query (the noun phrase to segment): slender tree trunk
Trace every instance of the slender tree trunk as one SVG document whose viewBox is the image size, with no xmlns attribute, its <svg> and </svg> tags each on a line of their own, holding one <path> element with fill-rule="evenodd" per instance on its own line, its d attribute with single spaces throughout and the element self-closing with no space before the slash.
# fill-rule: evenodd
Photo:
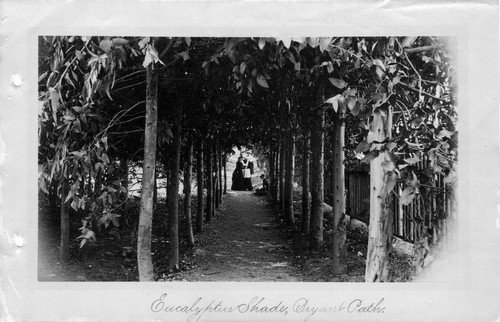
<svg viewBox="0 0 500 322">
<path fill-rule="evenodd" d="M 193 143 L 191 134 L 188 134 L 188 140 L 186 150 L 186 159 L 184 175 L 184 209 L 186 221 L 186 229 L 187 241 L 189 246 L 194 246 L 194 239 L 192 222 L 191 213 L 191 192 L 192 174 L 193 152 Z"/>
<path fill-rule="evenodd" d="M 286 150 L 284 142 L 282 138 L 280 145 L 281 145 L 280 152 L 280 159 L 279 164 L 280 162 L 279 169 L 279 207 L 280 211 L 283 211 L 285 206 L 284 203 L 284 182 L 285 158 Z"/>
<path fill-rule="evenodd" d="M 153 199 L 153 212 L 155 211 L 157 203 L 157 192 L 158 188 L 157 183 L 157 173 L 156 168 L 155 166 L 154 181 Z"/>
<path fill-rule="evenodd" d="M 389 254 L 391 249 L 392 235 L 392 223 L 393 217 L 391 213 L 389 192 L 384 193 L 384 180 L 386 175 L 390 175 L 381 165 L 385 161 L 387 152 L 381 152 L 370 164 L 370 216 L 369 233 L 367 255 L 365 277 L 365 282 L 384 282 L 388 281 L 389 265 Z M 387 128 L 384 127 L 384 117 L 380 114 L 375 114 L 373 122 L 374 127 L 373 132 L 375 141 L 382 142 L 388 137 L 390 137 L 392 114 L 390 108 L 387 114 Z"/>
<path fill-rule="evenodd" d="M 333 269 L 334 276 L 345 273 L 347 268 L 346 259 L 346 252 L 345 245 L 348 221 L 345 211 L 346 205 L 345 182 L 345 170 L 344 161 L 345 157 L 344 153 L 345 137 L 345 124 L 343 119 L 338 114 L 335 119 L 333 141 L 334 139 L 333 160 L 333 177 L 334 181 L 333 186 Z"/>
<path fill-rule="evenodd" d="M 295 162 L 295 139 L 294 134 L 290 133 L 287 139 L 287 147 L 286 163 L 285 182 L 285 186 L 284 207 L 285 217 L 287 218 L 288 224 L 293 225 L 295 222 L 293 206 L 293 182 Z"/>
<path fill-rule="evenodd" d="M 222 171 L 223 167 L 222 152 L 220 146 L 220 140 L 219 143 L 218 148 L 219 146 L 218 153 L 219 160 L 218 165 L 219 163 L 218 171 L 219 177 L 218 175 L 219 187 L 219 200 L 220 204 L 222 204 L 223 188 L 223 180 Z"/>
<path fill-rule="evenodd" d="M 57 190 L 59 185 L 59 181 L 57 180 L 53 180 L 50 184 L 48 188 L 49 192 L 49 200 L 51 212 L 56 213 L 57 213 L 60 207 L 60 198 L 59 198 Z M 89 175 L 88 185 L 87 190 L 87 194 L 89 197 L 92 193 L 90 180 L 91 176 Z"/>
<path fill-rule="evenodd" d="M 275 200 L 274 199 L 274 166 L 275 168 L 274 162 L 274 158 L 275 154 L 272 150 L 269 154 L 269 179 L 270 181 L 269 192 L 274 203 Z"/>
<path fill-rule="evenodd" d="M 166 178 L 166 188 L 165 186 L 166 192 L 165 204 L 168 208 L 169 195 L 170 183 L 170 176 L 171 172 L 170 167 L 171 169 L 170 158 L 171 150 L 167 147 L 165 150 L 167 151 L 164 161 L 164 170 Z"/>
<path fill-rule="evenodd" d="M 179 106 L 176 110 L 174 129 L 172 163 L 170 178 L 169 201 L 168 206 L 169 228 L 169 271 L 175 271 L 179 270 L 179 245 L 178 222 L 179 222 L 178 209 L 179 173 L 180 163 L 180 153 L 182 137 L 182 98 L 179 105 Z"/>
<path fill-rule="evenodd" d="M 309 133 L 304 136 L 303 151 L 302 176 L 302 207 L 301 230 L 303 234 L 309 234 L 310 228 L 310 165 L 310 137 Z"/>
<path fill-rule="evenodd" d="M 279 186 L 278 180 L 279 176 L 279 163 L 281 151 L 280 149 L 280 145 L 279 142 L 276 146 L 277 152 L 276 150 L 275 157 L 275 163 L 274 180 L 274 184 L 273 182 L 274 188 L 274 200 L 275 204 L 278 203 L 279 199 L 279 190 L 278 192 Z"/>
<path fill-rule="evenodd" d="M 209 141 L 207 141 L 206 144 L 206 159 L 207 165 L 206 165 L 207 191 L 206 214 L 206 221 L 209 222 L 211 221 L 213 213 L 212 210 L 213 200 L 212 202 L 213 192 L 213 186 L 212 163 L 212 159 L 211 146 Z"/>
<path fill-rule="evenodd" d="M 203 162 L 204 162 L 203 157 L 203 140 L 201 137 L 198 144 L 197 159 L 197 194 L 198 192 L 197 201 L 197 211 L 196 230 L 199 234 L 203 232 L 204 208 L 204 197 Z"/>
<path fill-rule="evenodd" d="M 223 163 L 224 187 L 223 193 L 226 194 L 227 192 L 227 156 L 226 152 L 224 152 L 223 159 Z"/>
<path fill-rule="evenodd" d="M 270 170 L 269 177 L 270 183 L 269 190 L 270 188 L 269 194 L 270 192 L 271 199 L 274 204 L 275 200 L 276 202 L 274 192 L 275 171 L 275 161 L 276 153 L 277 152 L 273 151 L 273 148 L 271 144 L 270 163 Z"/>
<path fill-rule="evenodd" d="M 211 169 L 212 185 L 212 202 L 211 207 L 212 215 L 214 218 L 217 202 L 217 187 L 218 187 L 216 170 L 217 168 L 217 160 L 216 153 L 215 144 L 214 140 L 211 141 L 212 145 L 211 151 L 212 155 L 212 165 Z"/>
<path fill-rule="evenodd" d="M 323 227 L 324 179 L 324 138 L 325 112 L 322 108 L 318 108 L 315 112 L 311 137 L 312 164 L 311 169 L 311 216 L 310 239 L 311 248 L 317 250 L 323 245 Z"/>
<path fill-rule="evenodd" d="M 69 184 L 67 178 L 61 178 L 62 184 L 61 196 L 60 211 L 60 248 L 59 257 L 61 262 L 64 262 L 68 260 L 70 256 L 70 232 L 69 213 L 65 202 L 68 192 L 68 188 Z"/>
<path fill-rule="evenodd" d="M 153 281 L 154 277 L 153 272 L 153 265 L 151 253 L 151 245 L 153 206 L 153 201 L 154 177 L 156 161 L 157 122 L 158 68 L 154 68 L 154 64 L 150 64 L 146 69 L 146 110 L 145 129 L 144 152 L 144 158 L 141 195 L 141 206 L 139 219 L 137 256 L 139 275 L 140 281 Z"/>
<path fill-rule="evenodd" d="M 214 166 L 214 199 L 215 209 L 218 209 L 220 204 L 219 181 L 219 173 L 220 167 L 218 153 L 218 139 L 216 138 L 215 137 L 213 146 Z"/>
</svg>

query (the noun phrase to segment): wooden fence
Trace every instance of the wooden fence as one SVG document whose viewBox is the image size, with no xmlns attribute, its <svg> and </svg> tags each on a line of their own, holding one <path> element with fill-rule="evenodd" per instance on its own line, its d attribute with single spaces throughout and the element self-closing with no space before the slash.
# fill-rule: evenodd
<svg viewBox="0 0 500 322">
<path fill-rule="evenodd" d="M 393 197 L 391 211 L 393 215 L 393 235 L 412 243 L 419 240 L 425 236 L 430 235 L 434 242 L 441 235 L 446 232 L 446 221 L 451 212 L 451 201 L 450 190 L 445 183 L 442 175 L 433 175 L 427 183 L 419 188 L 420 193 L 416 195 L 415 199 L 408 205 L 403 206 L 397 197 Z M 347 172 L 348 187 L 347 196 L 348 213 L 352 217 L 369 224 L 370 195 L 370 181 L 369 172 Z M 395 188 L 400 194 L 402 190 L 402 184 L 398 184 Z"/>
<path fill-rule="evenodd" d="M 369 172 L 364 171 L 362 172 L 348 172 L 346 177 L 348 182 L 347 189 L 347 211 L 350 216 L 366 223 L 367 225 L 369 222 L 370 198 L 370 179 Z"/>
</svg>

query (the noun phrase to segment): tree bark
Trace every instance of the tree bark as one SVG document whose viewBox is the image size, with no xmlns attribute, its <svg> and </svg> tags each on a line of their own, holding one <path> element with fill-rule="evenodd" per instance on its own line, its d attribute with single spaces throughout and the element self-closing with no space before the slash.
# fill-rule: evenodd
<svg viewBox="0 0 500 322">
<path fill-rule="evenodd" d="M 156 161 L 157 122 L 158 69 L 151 63 L 146 69 L 146 109 L 143 170 L 141 197 L 141 207 L 139 219 L 137 256 L 139 275 L 140 281 L 153 281 L 154 277 L 153 272 L 153 265 L 151 253 L 151 245 L 153 206 L 153 199 L 154 177 Z"/>
<path fill-rule="evenodd" d="M 226 152 L 224 152 L 223 157 L 223 165 L 224 183 L 224 188 L 223 193 L 226 194 L 227 192 L 227 156 Z"/>
<path fill-rule="evenodd" d="M 280 163 L 281 147 L 280 143 L 276 143 L 276 156 L 274 159 L 274 164 L 275 162 L 274 169 L 274 200 L 275 204 L 279 203 L 279 179 Z"/>
<path fill-rule="evenodd" d="M 217 202 L 217 187 L 218 187 L 216 171 L 217 165 L 217 159 L 216 154 L 215 143 L 212 139 L 211 144 L 212 161 L 211 172 L 210 172 L 212 179 L 212 198 L 211 209 L 212 217 L 216 216 L 215 215 L 216 206 Z"/>
<path fill-rule="evenodd" d="M 211 221 L 213 212 L 212 213 L 212 208 L 213 200 L 212 202 L 213 192 L 213 187 L 212 164 L 212 155 L 210 146 L 211 146 L 209 142 L 206 142 L 206 158 L 207 166 L 206 164 L 207 170 L 206 168 L 207 190 L 206 213 L 206 221 L 209 222 Z"/>
<path fill-rule="evenodd" d="M 367 255 L 365 277 L 365 282 L 388 282 L 389 264 L 388 256 L 391 250 L 392 234 L 392 218 L 389 193 L 384 193 L 384 179 L 387 173 L 383 168 L 382 165 L 386 158 L 386 152 L 381 152 L 370 164 L 370 216 L 369 233 Z M 391 128 L 385 128 L 384 117 L 380 114 L 375 114 L 373 124 L 375 128 L 373 130 L 375 141 L 382 142 L 389 136 Z M 391 108 L 387 114 L 388 124 L 390 126 L 392 118 Z"/>
<path fill-rule="evenodd" d="M 170 162 L 171 156 L 171 152 L 169 148 L 169 146 L 168 145 L 165 149 L 166 152 L 164 160 L 164 170 L 166 178 L 166 188 L 165 186 L 166 192 L 165 204 L 168 209 L 168 205 L 169 193 L 170 186 L 171 160 Z"/>
<path fill-rule="evenodd" d="M 302 233 L 309 234 L 310 230 L 310 136 L 308 132 L 304 137 L 303 150 L 302 177 L 302 206 L 301 229 Z"/>
<path fill-rule="evenodd" d="M 310 239 L 310 245 L 312 249 L 317 250 L 323 245 L 323 223 L 324 181 L 324 138 L 325 116 L 325 112 L 322 108 L 318 108 L 314 113 L 313 126 L 311 137 L 311 157 L 312 161 L 311 170 L 311 216 Z"/>
<path fill-rule="evenodd" d="M 49 192 L 49 200 L 51 212 L 56 213 L 60 210 L 60 199 L 58 195 L 59 180 L 54 180 L 49 184 L 48 188 Z M 91 177 L 89 174 L 88 178 L 87 195 L 91 196 L 92 192 L 91 185 Z"/>
<path fill-rule="evenodd" d="M 217 152 L 218 154 L 217 155 L 219 159 L 218 164 L 218 173 L 219 191 L 219 207 L 221 203 L 222 204 L 223 187 L 222 176 L 223 163 L 222 157 L 222 153 L 220 144 L 220 140 L 218 137 L 218 143 L 217 148 L 218 146 Z"/>
<path fill-rule="evenodd" d="M 204 160 L 203 159 L 203 139 L 199 137 L 197 156 L 197 194 L 198 192 L 197 201 L 197 211 L 196 230 L 199 234 L 203 232 L 204 208 L 204 194 L 203 165 Z"/>
<path fill-rule="evenodd" d="M 280 143 L 281 147 L 280 149 L 279 172 L 279 176 L 278 180 L 279 186 L 279 207 L 280 211 L 284 211 L 284 177 L 285 163 L 285 159 L 286 149 L 284 144 L 284 140 L 282 139 Z"/>
<path fill-rule="evenodd" d="M 276 144 L 275 162 L 274 179 L 274 201 L 276 205 L 279 201 L 279 175 L 279 164 L 281 151 L 280 148 L 280 143 Z"/>
<path fill-rule="evenodd" d="M 60 242 L 59 257 L 61 262 L 64 262 L 68 260 L 70 256 L 70 232 L 69 213 L 65 202 L 68 192 L 68 188 L 69 184 L 67 178 L 62 178 L 62 184 L 60 210 Z"/>
<path fill-rule="evenodd" d="M 346 252 L 345 245 L 348 221 L 345 211 L 346 206 L 345 183 L 345 169 L 344 162 L 345 156 L 344 152 L 345 138 L 345 124 L 343 119 L 337 113 L 334 124 L 334 133 L 333 138 L 334 142 L 333 155 L 333 201 L 333 274 L 338 275 L 345 273 L 347 268 L 346 259 Z"/>
<path fill-rule="evenodd" d="M 157 183 L 157 173 L 156 168 L 155 166 L 154 181 L 153 198 L 153 213 L 156 209 L 157 201 L 157 192 L 158 188 Z"/>
<path fill-rule="evenodd" d="M 293 182 L 295 163 L 295 136 L 290 132 L 287 141 L 286 165 L 285 178 L 284 205 L 284 209 L 285 217 L 287 218 L 288 224 L 293 225 L 295 222 L 293 207 Z"/>
<path fill-rule="evenodd" d="M 215 209 L 218 209 L 220 204 L 220 193 L 219 187 L 220 189 L 219 180 L 219 172 L 220 168 L 218 152 L 218 139 L 216 138 L 215 137 L 213 147 L 214 165 L 214 169 L 213 173 L 214 179 L 214 199 Z"/>
<path fill-rule="evenodd" d="M 191 134 L 188 134 L 188 138 L 186 150 L 186 159 L 184 175 L 184 210 L 186 222 L 186 230 L 187 242 L 190 247 L 194 246 L 194 239 L 192 222 L 191 213 L 191 192 L 192 174 L 193 152 L 193 143 Z"/>
<path fill-rule="evenodd" d="M 180 162 L 180 156 L 182 133 L 182 108 L 183 103 L 181 99 L 175 113 L 174 135 L 173 140 L 173 148 L 170 179 L 169 199 L 168 206 L 169 228 L 169 271 L 171 272 L 179 270 L 179 243 L 178 224 L 179 220 L 178 211 L 179 174 Z"/>
<path fill-rule="evenodd" d="M 275 152 L 271 151 L 270 150 L 269 157 L 269 172 L 268 176 L 270 181 L 269 192 L 274 203 L 275 200 L 274 189 L 274 182 L 275 174 L 274 176 L 275 164 Z"/>
</svg>

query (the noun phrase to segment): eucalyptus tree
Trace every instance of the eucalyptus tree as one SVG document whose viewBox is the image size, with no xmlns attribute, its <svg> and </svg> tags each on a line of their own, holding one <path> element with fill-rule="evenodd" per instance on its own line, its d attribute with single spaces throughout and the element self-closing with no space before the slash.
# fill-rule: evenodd
<svg viewBox="0 0 500 322">
<path fill-rule="evenodd" d="M 113 136 L 113 130 L 122 121 L 125 114 L 142 103 L 138 101 L 120 114 L 111 111 L 119 104 L 109 104 L 113 87 L 121 78 L 119 72 L 129 60 L 128 55 L 131 49 L 130 42 L 136 40 L 114 37 L 47 37 L 39 37 L 39 95 L 44 104 L 39 114 L 39 186 L 41 190 L 47 192 L 49 186 L 55 182 L 60 186 L 59 193 L 61 201 L 61 238 L 60 253 L 62 261 L 68 258 L 70 230 L 67 206 L 85 214 L 81 231 L 81 247 L 89 240 L 94 240 L 96 236 L 92 228 L 93 222 L 108 225 L 112 223 L 119 225 L 117 210 L 121 203 L 125 189 L 116 174 L 119 165 L 114 144 L 118 142 Z"/>
</svg>

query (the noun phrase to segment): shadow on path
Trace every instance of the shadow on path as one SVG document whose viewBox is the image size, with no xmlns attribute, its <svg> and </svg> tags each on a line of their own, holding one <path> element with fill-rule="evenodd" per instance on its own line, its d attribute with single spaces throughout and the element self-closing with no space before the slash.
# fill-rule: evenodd
<svg viewBox="0 0 500 322">
<path fill-rule="evenodd" d="M 228 191 L 224 198 L 224 202 L 212 223 L 206 226 L 204 233 L 197 236 L 199 243 L 193 255 L 196 268 L 181 273 L 183 280 L 192 281 L 298 281 L 301 275 L 296 267 L 292 265 L 293 256 L 286 236 L 273 220 L 271 210 L 267 208 L 265 198 L 256 196 L 251 191 Z"/>
</svg>

